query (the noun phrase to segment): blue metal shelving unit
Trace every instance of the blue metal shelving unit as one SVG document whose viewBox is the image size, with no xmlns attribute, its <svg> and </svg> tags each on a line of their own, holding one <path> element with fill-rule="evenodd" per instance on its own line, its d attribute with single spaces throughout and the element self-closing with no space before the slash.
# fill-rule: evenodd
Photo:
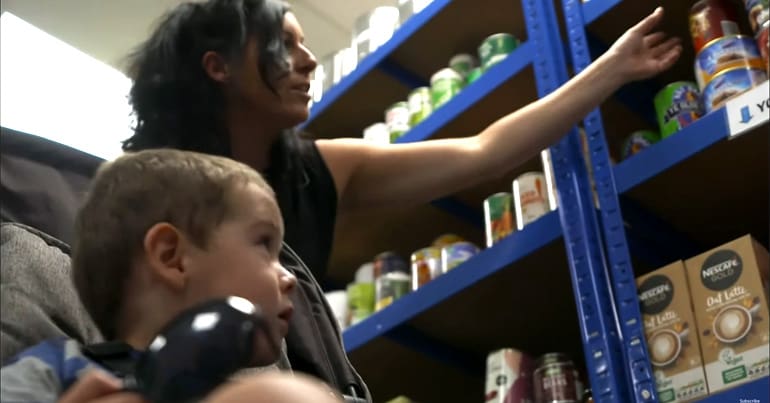
<svg viewBox="0 0 770 403">
<path fill-rule="evenodd" d="M 619 195 L 665 172 L 670 168 L 729 137 L 727 114 L 724 108 L 707 115 L 685 129 L 614 167 L 610 162 L 608 149 L 600 111 L 596 109 L 585 118 L 584 125 L 588 137 L 594 175 L 601 208 L 601 220 L 610 273 L 612 291 L 614 295 L 622 343 L 626 381 L 631 389 L 630 401 L 641 402 L 657 402 L 657 398 L 639 310 L 634 276 Z M 622 0 L 592 0 L 584 3 L 579 0 L 562 0 L 573 63 L 577 74 L 591 62 L 588 37 L 585 27 L 622 2 Z M 767 401 L 769 392 L 768 381 L 766 377 L 747 384 L 704 398 L 702 402 L 752 401 Z"/>
<path fill-rule="evenodd" d="M 386 64 L 386 60 L 391 54 L 439 13 L 451 4 L 452 0 L 433 0 L 425 9 L 410 18 L 396 31 L 391 39 L 366 57 L 359 63 L 356 69 L 325 93 L 320 101 L 313 106 L 309 118 L 302 126 L 304 128 L 311 124 L 316 118 L 322 114 L 344 94 L 374 70 L 378 68 L 383 68 Z"/>
<path fill-rule="evenodd" d="M 381 337 L 386 337 L 473 374 L 481 372 L 479 364 L 459 346 L 437 345 L 410 327 L 409 322 L 424 312 L 562 237 L 565 243 L 590 384 L 597 402 L 653 402 L 657 399 L 638 306 L 635 279 L 618 196 L 727 137 L 727 119 L 724 110 L 712 113 L 684 130 L 615 167 L 611 165 L 600 114 L 596 109 L 584 121 L 601 209 L 595 210 L 589 177 L 584 164 L 580 137 L 576 129 L 550 150 L 560 204 L 558 212 L 553 212 L 413 293 L 395 301 L 392 305 L 346 331 L 343 336 L 347 351 L 352 352 Z M 568 35 L 568 46 L 562 41 L 553 2 L 537 0 L 522 0 L 528 39 L 507 58 L 398 140 L 403 143 L 427 140 L 531 64 L 534 68 L 538 95 L 544 97 L 568 79 L 564 48 L 569 49 L 575 71 L 579 72 L 591 62 L 590 46 L 597 40 L 587 34 L 585 28 L 623 0 L 562 0 Z M 402 67 L 393 65 L 388 58 L 436 16 L 452 4 L 452 0 L 435 0 L 431 5 L 405 23 L 389 42 L 363 60 L 355 71 L 326 93 L 321 101 L 313 107 L 308 125 L 376 68 L 413 87 L 426 84 Z M 765 378 L 709 398 L 708 402 L 760 394 L 769 381 Z M 478 215 L 468 208 L 446 200 L 444 205 L 457 214 L 470 217 L 471 221 L 480 221 Z M 624 200 L 624 208 L 631 209 L 630 201 Z"/>
<path fill-rule="evenodd" d="M 386 335 L 396 328 L 403 325 L 419 314 L 471 286 L 482 279 L 490 276 L 557 239 L 562 233 L 557 214 L 552 212 L 518 232 L 506 238 L 492 247 L 485 250 L 454 269 L 427 284 L 417 292 L 411 293 L 393 302 L 391 306 L 374 314 L 346 331 L 343 336 L 345 348 L 349 353 L 376 338 Z"/>
<path fill-rule="evenodd" d="M 629 397 L 627 384 L 620 374 L 624 373 L 620 340 L 612 295 L 601 242 L 601 234 L 591 191 L 591 185 L 582 155 L 581 141 L 577 130 L 573 129 L 569 136 L 551 149 L 560 207 L 560 214 L 569 261 L 574 292 L 580 319 L 586 365 L 594 397 L 599 402 L 627 402 Z M 539 51 L 536 56 L 535 67 L 540 97 L 545 96 L 566 81 L 568 77 L 562 51 L 563 47 L 557 24 L 547 24 L 556 20 L 556 14 L 552 3 L 535 0 L 524 1 L 529 34 Z M 543 15 L 537 20 L 536 15 Z"/>
<path fill-rule="evenodd" d="M 590 184 L 581 151 L 579 134 L 574 129 L 568 137 L 551 149 L 560 208 L 470 260 L 461 266 L 428 284 L 419 291 L 408 295 L 345 332 L 344 341 L 347 351 L 353 351 L 378 337 L 389 337 L 414 338 L 405 324 L 419 314 L 546 245 L 563 235 L 569 263 L 589 379 L 595 396 L 602 402 L 628 402 L 629 390 L 623 376 L 624 371 L 620 336 L 602 244 L 598 216 L 594 207 Z M 564 45 L 559 36 L 556 14 L 553 4 L 539 0 L 522 0 L 528 39 L 507 58 L 487 72 L 477 81 L 464 89 L 462 93 L 402 137 L 398 142 L 413 142 L 427 139 L 530 64 L 534 66 L 538 95 L 542 98 L 568 79 L 564 55 Z M 400 28 L 388 43 L 363 60 L 358 69 L 325 94 L 322 100 L 313 107 L 309 124 L 376 67 L 388 73 L 387 58 L 412 35 L 450 4 L 450 0 L 437 0 Z M 466 357 L 451 351 L 455 365 L 467 361 Z"/>
<path fill-rule="evenodd" d="M 611 273 L 610 277 L 620 333 L 624 371 L 617 372 L 617 378 L 622 378 L 620 374 L 625 373 L 624 382 L 631 392 L 630 399 L 639 402 L 651 402 L 657 400 L 653 375 L 651 369 L 638 302 L 635 279 L 618 198 L 610 158 L 602 124 L 600 112 L 597 108 L 585 118 L 584 125 L 591 155 L 594 176 L 601 212 L 604 241 Z M 586 37 L 583 3 L 578 0 L 563 0 L 564 11 L 575 73 L 579 73 L 592 62 Z"/>
</svg>

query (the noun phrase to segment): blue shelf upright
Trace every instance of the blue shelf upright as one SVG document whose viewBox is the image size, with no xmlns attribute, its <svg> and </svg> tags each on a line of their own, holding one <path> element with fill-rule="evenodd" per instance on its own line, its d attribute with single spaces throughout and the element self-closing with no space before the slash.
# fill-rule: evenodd
<svg viewBox="0 0 770 403">
<path fill-rule="evenodd" d="M 550 149 L 559 200 L 559 214 L 563 230 L 576 303 L 578 309 L 585 360 L 594 398 L 600 402 L 629 402 L 628 383 L 623 375 L 625 371 L 620 336 L 601 240 L 601 234 L 592 195 L 590 182 L 581 153 L 581 145 L 578 131 L 574 128 L 565 139 Z M 533 42 L 536 52 L 534 64 L 538 90 L 541 98 L 556 89 L 568 79 L 558 26 L 549 21 L 557 21 L 553 3 L 539 0 L 523 0 L 529 40 Z M 651 386 L 646 393 L 652 393 Z"/>
<path fill-rule="evenodd" d="M 600 111 L 596 108 L 583 120 L 589 147 L 599 202 L 606 254 L 611 272 L 610 279 L 620 333 L 624 370 L 626 380 L 631 392 L 629 401 L 640 402 L 650 402 L 657 401 L 654 382 L 643 331 L 643 324 L 638 302 L 636 285 L 618 196 Z M 583 14 L 583 3 L 578 0 L 562 0 L 573 64 L 576 75 L 592 62 L 585 27 L 586 21 Z"/>
</svg>

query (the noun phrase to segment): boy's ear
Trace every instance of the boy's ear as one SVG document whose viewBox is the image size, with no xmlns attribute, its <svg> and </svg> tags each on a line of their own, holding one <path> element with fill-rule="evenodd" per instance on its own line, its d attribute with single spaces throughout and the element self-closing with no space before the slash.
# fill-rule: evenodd
<svg viewBox="0 0 770 403">
<path fill-rule="evenodd" d="M 220 83 L 224 83 L 228 81 L 230 77 L 230 72 L 228 64 L 222 55 L 214 51 L 206 51 L 202 57 L 201 62 L 202 67 L 208 76 L 213 80 Z"/>
<path fill-rule="evenodd" d="M 166 284 L 175 290 L 179 290 L 183 289 L 187 281 L 187 271 L 183 264 L 186 245 L 186 240 L 179 230 L 174 226 L 168 223 L 159 223 L 152 226 L 146 233 L 143 242 L 145 260 L 148 264 L 152 276 Z"/>
</svg>

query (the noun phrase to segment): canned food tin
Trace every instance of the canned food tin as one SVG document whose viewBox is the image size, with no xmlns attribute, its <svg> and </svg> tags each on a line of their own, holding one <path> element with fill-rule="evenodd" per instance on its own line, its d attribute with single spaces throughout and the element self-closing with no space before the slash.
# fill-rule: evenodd
<svg viewBox="0 0 770 403">
<path fill-rule="evenodd" d="M 521 175 L 513 181 L 513 196 L 516 218 L 517 229 L 521 230 L 527 225 L 550 211 L 550 206 L 548 200 L 547 182 L 544 174 L 540 172 L 530 172 Z"/>
<path fill-rule="evenodd" d="M 550 208 L 552 211 L 558 209 L 558 204 L 557 193 L 554 174 L 552 161 L 551 156 L 550 149 L 546 149 L 541 152 L 541 160 L 543 167 L 546 180 L 546 187 L 548 191 L 548 199 Z"/>
<path fill-rule="evenodd" d="M 757 46 L 763 60 L 766 72 L 770 75 L 770 21 L 766 22 L 757 35 L 756 40 Z"/>
<path fill-rule="evenodd" d="M 694 83 L 681 81 L 669 84 L 656 94 L 654 101 L 655 107 L 660 128 L 660 134 L 661 138 L 666 138 L 697 120 L 702 114 L 702 110 L 698 88 Z"/>
<path fill-rule="evenodd" d="M 721 106 L 728 100 L 749 90 L 767 79 L 767 75 L 764 70 L 758 69 L 736 68 L 734 69 L 726 70 L 717 75 L 705 88 L 703 94 L 703 100 L 707 113 L 713 111 Z"/>
<path fill-rule="evenodd" d="M 442 269 L 444 273 L 455 268 L 475 255 L 479 252 L 479 248 L 469 242 L 460 242 L 445 246 L 441 250 L 441 259 Z"/>
<path fill-rule="evenodd" d="M 710 42 L 723 36 L 736 35 L 740 33 L 735 10 L 731 3 L 725 0 L 700 0 L 691 7 L 689 19 L 691 36 L 696 54 Z"/>
<path fill-rule="evenodd" d="M 429 247 L 416 251 L 411 255 L 412 287 L 413 291 L 418 289 L 433 279 L 437 277 L 442 273 L 441 260 L 441 249 L 436 247 Z"/>
<path fill-rule="evenodd" d="M 479 67 L 475 67 L 477 68 L 472 69 L 467 78 L 467 83 L 470 84 L 474 82 L 480 78 L 483 73 L 483 70 Z"/>
<path fill-rule="evenodd" d="M 348 306 L 350 318 L 350 326 L 354 325 L 370 316 L 374 312 L 375 304 L 375 283 L 350 283 L 347 288 Z"/>
<path fill-rule="evenodd" d="M 394 301 L 409 293 L 411 288 L 411 282 L 410 277 L 406 272 L 396 271 L 381 275 L 375 282 L 376 304 L 375 309 L 378 311 L 388 306 Z"/>
<path fill-rule="evenodd" d="M 458 54 L 451 58 L 449 62 L 449 67 L 454 70 L 465 80 L 469 75 L 473 69 L 477 66 L 477 62 L 475 57 L 469 54 Z"/>
<path fill-rule="evenodd" d="M 737 67 L 759 68 L 763 68 L 763 61 L 755 40 L 747 36 L 736 35 L 721 38 L 713 41 L 704 47 L 697 56 L 695 65 L 696 75 L 700 89 L 704 88 L 713 78 L 718 73 L 725 70 Z"/>
<path fill-rule="evenodd" d="M 452 234 L 443 234 L 437 238 L 432 242 L 432 246 L 436 247 L 441 248 L 448 245 L 459 242 L 465 242 L 466 240 L 458 235 Z"/>
<path fill-rule="evenodd" d="M 537 366 L 533 377 L 535 402 L 541 402 L 576 403 L 580 402 L 583 394 L 583 387 L 573 363 L 564 354 L 558 353 L 551 353 L 545 355 L 538 359 Z"/>
<path fill-rule="evenodd" d="M 363 136 L 364 140 L 370 141 L 377 144 L 390 144 L 390 132 L 387 125 L 384 123 L 380 122 L 372 125 L 368 127 L 364 130 Z"/>
<path fill-rule="evenodd" d="M 484 202 L 486 242 L 486 246 L 490 247 L 513 232 L 514 226 L 514 221 L 512 207 L 513 196 L 509 193 L 501 192 L 488 197 Z"/>
<path fill-rule="evenodd" d="M 400 272 L 407 273 L 409 269 L 405 260 L 393 252 L 383 252 L 375 257 L 373 262 L 374 266 L 374 280 L 388 273 L 395 272 Z"/>
<path fill-rule="evenodd" d="M 621 153 L 623 160 L 638 153 L 644 149 L 659 141 L 660 137 L 658 133 L 650 130 L 641 130 L 633 133 L 624 141 Z"/>
<path fill-rule="evenodd" d="M 533 397 L 532 388 L 532 373 L 534 369 L 534 362 L 528 355 L 513 349 L 508 348 L 492 352 L 488 355 L 486 363 L 485 403 L 522 403 L 531 402 Z"/>
<path fill-rule="evenodd" d="M 487 37 L 478 48 L 478 52 L 481 63 L 482 69 L 486 70 L 495 64 L 503 60 L 519 46 L 519 40 L 514 36 L 507 33 L 499 33 Z"/>
<path fill-rule="evenodd" d="M 409 127 L 414 127 L 431 114 L 433 109 L 432 107 L 431 90 L 429 87 L 420 87 L 413 90 L 408 96 L 409 122 Z"/>
<path fill-rule="evenodd" d="M 463 78 L 456 72 L 449 68 L 444 68 L 433 75 L 431 79 L 431 91 L 432 105 L 434 110 L 438 108 L 446 103 L 459 93 L 463 86 Z"/>
<path fill-rule="evenodd" d="M 748 19 L 753 32 L 757 33 L 760 32 L 762 26 L 770 20 L 770 1 L 766 0 L 744 0 L 745 9 L 748 15 Z"/>
</svg>

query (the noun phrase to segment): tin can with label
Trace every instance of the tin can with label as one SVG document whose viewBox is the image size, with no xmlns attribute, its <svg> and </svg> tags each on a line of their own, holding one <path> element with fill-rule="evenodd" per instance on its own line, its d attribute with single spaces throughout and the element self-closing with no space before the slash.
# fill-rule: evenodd
<svg viewBox="0 0 770 403">
<path fill-rule="evenodd" d="M 363 138 L 368 141 L 378 144 L 390 144 L 390 132 L 387 125 L 384 123 L 380 122 L 372 125 L 364 129 Z"/>
<path fill-rule="evenodd" d="M 486 246 L 490 247 L 513 232 L 514 228 L 514 219 L 512 207 L 513 197 L 510 193 L 501 192 L 488 197 L 484 202 L 486 242 Z"/>
<path fill-rule="evenodd" d="M 736 10 L 730 2 L 726 0 L 700 0 L 691 7 L 689 19 L 691 36 L 696 55 L 704 47 L 713 40 L 726 36 L 740 34 Z"/>
<path fill-rule="evenodd" d="M 370 316 L 374 312 L 375 304 L 375 285 L 372 281 L 365 283 L 352 283 L 347 286 L 348 307 L 350 318 L 350 326 L 354 325 Z"/>
<path fill-rule="evenodd" d="M 437 277 L 442 273 L 441 248 L 433 247 L 429 247 L 418 250 L 411 255 L 411 270 L 412 290 L 415 291 L 433 279 Z"/>
<path fill-rule="evenodd" d="M 442 269 L 444 273 L 455 268 L 475 255 L 479 253 L 479 248 L 469 242 L 459 242 L 443 247 L 441 250 L 441 259 Z"/>
<path fill-rule="evenodd" d="M 566 355 L 559 353 L 550 353 L 538 358 L 537 365 L 533 377 L 535 402 L 579 403 L 583 395 L 583 386 L 580 380 L 579 375 L 572 361 Z"/>
<path fill-rule="evenodd" d="M 415 127 L 432 113 L 431 89 L 428 87 L 420 87 L 413 90 L 408 96 L 409 124 L 410 127 Z"/>
<path fill-rule="evenodd" d="M 658 120 L 661 138 L 666 138 L 697 120 L 702 114 L 702 109 L 699 92 L 696 84 L 689 82 L 681 81 L 669 84 L 659 92 L 655 97 L 654 102 Z"/>
<path fill-rule="evenodd" d="M 473 69 L 478 65 L 477 61 L 475 57 L 469 54 L 458 54 L 451 58 L 449 62 L 449 67 L 455 71 L 465 80 L 467 79 Z"/>
<path fill-rule="evenodd" d="M 547 182 L 544 174 L 540 172 L 530 172 L 523 174 L 513 181 L 513 196 L 516 219 L 517 229 L 521 230 L 527 225 L 550 211 L 548 196 Z"/>
<path fill-rule="evenodd" d="M 658 133 L 650 130 L 641 130 L 633 133 L 624 141 L 621 153 L 623 159 L 625 159 L 636 154 L 646 148 L 660 141 L 660 137 Z"/>
<path fill-rule="evenodd" d="M 519 40 L 513 35 L 506 33 L 499 33 L 487 37 L 478 48 L 478 52 L 481 63 L 482 69 L 486 70 L 503 60 L 519 46 Z"/>
<path fill-rule="evenodd" d="M 467 84 L 471 84 L 477 80 L 482 76 L 483 72 L 483 70 L 479 67 L 475 67 L 477 68 L 472 69 L 467 78 Z"/>
<path fill-rule="evenodd" d="M 404 273 L 408 273 L 409 269 L 407 262 L 400 256 L 393 252 L 383 252 L 375 257 L 373 261 L 374 269 L 373 268 L 374 280 L 388 273 L 399 271 Z"/>
<path fill-rule="evenodd" d="M 448 245 L 459 242 L 465 242 L 465 239 L 455 234 L 443 234 L 434 240 L 431 245 L 434 247 L 441 248 Z"/>
<path fill-rule="evenodd" d="M 766 72 L 770 75 L 770 21 L 767 21 L 757 34 L 756 39 L 757 46 L 764 64 Z"/>
<path fill-rule="evenodd" d="M 409 106 L 407 102 L 400 101 L 394 104 L 387 109 L 385 113 L 385 122 L 387 125 L 389 130 L 391 142 L 394 142 L 405 133 L 411 129 L 409 123 L 410 117 Z"/>
<path fill-rule="evenodd" d="M 766 80 L 767 76 L 764 70 L 759 69 L 733 68 L 735 69 L 726 70 L 717 75 L 705 88 L 703 94 L 703 100 L 707 113 L 712 111 L 723 105 L 726 101 L 747 91 Z"/>
<path fill-rule="evenodd" d="M 748 15 L 748 19 L 753 32 L 756 33 L 760 32 L 762 26 L 770 21 L 770 1 L 766 0 L 744 0 L 745 9 Z"/>
<path fill-rule="evenodd" d="M 541 152 L 541 160 L 543 167 L 546 180 L 546 187 L 548 191 L 548 199 L 550 208 L 552 211 L 558 209 L 558 202 L 557 193 L 552 161 L 551 156 L 550 149 L 546 149 Z"/>
<path fill-rule="evenodd" d="M 437 109 L 449 101 L 463 89 L 463 78 L 456 72 L 449 68 L 445 68 L 435 73 L 431 78 L 431 91 L 432 105 L 434 110 Z"/>
<path fill-rule="evenodd" d="M 378 311 L 388 306 L 410 292 L 411 288 L 411 280 L 409 274 L 402 271 L 394 271 L 382 275 L 376 279 L 375 283 L 376 303 L 375 310 Z"/>
<path fill-rule="evenodd" d="M 714 76 L 725 70 L 737 67 L 758 68 L 763 68 L 763 60 L 755 40 L 751 37 L 739 35 L 723 37 L 713 41 L 704 47 L 697 56 L 695 66 L 696 78 L 701 89 L 702 89 L 712 80 Z"/>
<path fill-rule="evenodd" d="M 534 368 L 534 362 L 528 355 L 513 349 L 507 348 L 492 352 L 488 355 L 486 364 L 485 403 L 531 403 L 533 398 L 532 383 L 532 375 Z"/>
</svg>

